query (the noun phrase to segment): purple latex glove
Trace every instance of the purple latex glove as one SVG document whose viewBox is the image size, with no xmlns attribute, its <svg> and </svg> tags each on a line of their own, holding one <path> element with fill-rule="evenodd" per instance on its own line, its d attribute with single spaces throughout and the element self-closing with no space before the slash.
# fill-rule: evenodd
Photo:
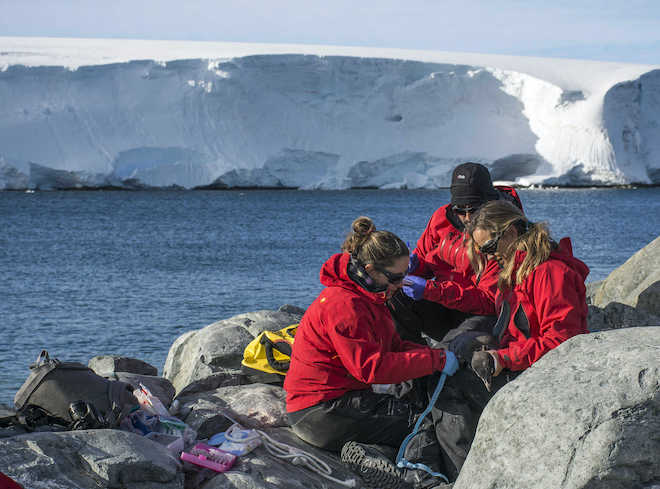
<svg viewBox="0 0 660 489">
<path fill-rule="evenodd" d="M 411 298 L 416 301 L 421 300 L 423 297 L 427 281 L 426 279 L 417 276 L 411 275 L 406 275 L 403 281 L 403 293 Z"/>
<path fill-rule="evenodd" d="M 409 263 L 407 271 L 407 275 L 414 274 L 418 267 L 420 262 L 418 257 L 415 253 L 411 253 L 409 259 Z"/>
</svg>

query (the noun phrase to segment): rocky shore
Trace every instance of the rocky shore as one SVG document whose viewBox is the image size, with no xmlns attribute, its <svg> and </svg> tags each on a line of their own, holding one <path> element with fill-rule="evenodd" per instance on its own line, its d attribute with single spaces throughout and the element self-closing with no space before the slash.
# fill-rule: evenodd
<svg viewBox="0 0 660 489">
<path fill-rule="evenodd" d="M 660 489 L 660 236 L 602 281 L 588 287 L 590 334 L 574 337 L 549 353 L 494 396 L 482 415 L 472 450 L 453 489 L 590 488 L 623 489 Z M 275 439 L 310 452 L 328 464 L 338 480 L 356 479 L 334 454 L 313 448 L 295 437 L 287 425 L 283 390 L 279 386 L 246 383 L 239 370 L 244 347 L 262 331 L 279 329 L 299 321 L 304 311 L 288 304 L 275 311 L 259 311 L 242 314 L 181 335 L 171 346 L 161 377 L 155 368 L 138 360 L 105 355 L 92 358 L 88 365 L 98 374 L 134 384 L 143 383 L 178 417 L 195 430 L 200 441 L 226 429 L 235 421 L 246 427 L 257 428 Z M 187 472 L 164 445 L 133 433 L 119 430 L 46 431 L 28 432 L 14 427 L 0 429 L 0 470 L 28 489 L 77 489 L 102 488 L 143 489 L 224 488 L 261 489 L 287 488 L 330 489 L 345 487 L 304 468 L 275 457 L 262 446 L 242 457 L 231 471 L 211 477 L 208 472 Z M 1 416 L 12 414 L 4 409 Z"/>
</svg>

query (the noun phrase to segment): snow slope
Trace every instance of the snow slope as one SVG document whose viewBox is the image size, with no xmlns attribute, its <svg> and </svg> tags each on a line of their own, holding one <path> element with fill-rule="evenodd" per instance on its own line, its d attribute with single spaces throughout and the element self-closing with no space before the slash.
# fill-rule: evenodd
<svg viewBox="0 0 660 489">
<path fill-rule="evenodd" d="M 465 160 L 488 164 L 495 179 L 528 184 L 583 184 L 660 183 L 660 66 L 487 55 L 322 46 L 288 46 L 190 42 L 20 38 L 0 38 L 0 189 L 135 186 L 295 187 L 304 188 L 392 187 L 431 188 L 448 185 L 452 167 Z"/>
</svg>

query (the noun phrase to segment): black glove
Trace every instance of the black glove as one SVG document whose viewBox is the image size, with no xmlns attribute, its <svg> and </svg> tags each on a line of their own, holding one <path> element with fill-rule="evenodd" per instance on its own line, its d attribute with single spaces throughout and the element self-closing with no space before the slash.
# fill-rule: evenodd
<svg viewBox="0 0 660 489">
<path fill-rule="evenodd" d="M 491 392 L 493 374 L 495 370 L 495 362 L 491 354 L 484 350 L 475 352 L 472 356 L 471 363 L 471 368 L 484 383 L 488 392 Z"/>
<path fill-rule="evenodd" d="M 448 349 L 455 354 L 461 365 L 466 365 L 470 363 L 474 352 L 481 350 L 485 347 L 487 349 L 494 349 L 496 344 L 495 339 L 490 334 L 479 331 L 467 331 L 460 334 L 456 337 L 450 340 Z"/>
</svg>

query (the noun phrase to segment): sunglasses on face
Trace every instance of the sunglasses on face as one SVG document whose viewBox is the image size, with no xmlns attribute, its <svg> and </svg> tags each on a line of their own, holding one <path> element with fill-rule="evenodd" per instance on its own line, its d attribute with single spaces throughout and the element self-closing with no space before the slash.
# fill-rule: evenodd
<svg viewBox="0 0 660 489">
<path fill-rule="evenodd" d="M 405 277 L 405 273 L 393 273 L 386 270 L 380 267 L 374 266 L 375 269 L 384 275 L 389 283 L 393 285 L 398 285 L 403 281 Z"/>
<path fill-rule="evenodd" d="M 495 237 L 491 239 L 486 242 L 481 246 L 479 248 L 480 253 L 487 255 L 494 255 L 497 251 L 498 247 L 502 234 L 500 233 L 495 236 Z"/>
<path fill-rule="evenodd" d="M 455 214 L 459 215 L 474 214 L 479 208 L 479 206 L 466 206 L 460 207 L 456 205 L 454 205 L 453 207 L 452 205 L 452 210 Z"/>
</svg>

